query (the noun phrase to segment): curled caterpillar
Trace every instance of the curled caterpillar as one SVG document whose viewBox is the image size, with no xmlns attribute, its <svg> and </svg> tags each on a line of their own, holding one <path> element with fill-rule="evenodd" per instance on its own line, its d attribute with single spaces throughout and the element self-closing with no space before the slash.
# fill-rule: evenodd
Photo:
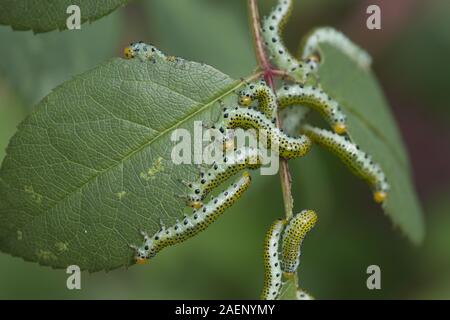
<svg viewBox="0 0 450 320">
<path fill-rule="evenodd" d="M 311 108 L 319 112 L 331 126 L 336 134 L 342 134 L 346 132 L 346 116 L 339 105 L 339 103 L 333 99 L 327 94 L 317 87 L 298 84 L 292 85 L 283 85 L 277 92 L 277 102 L 280 109 L 293 105 L 297 105 L 297 104 Z"/>
<path fill-rule="evenodd" d="M 287 72 L 298 81 L 304 83 L 309 75 L 315 73 L 318 66 L 318 62 L 315 56 L 308 57 L 301 61 L 297 60 L 287 49 L 283 43 L 282 38 L 282 31 L 292 11 L 293 4 L 293 0 L 279 0 L 278 5 L 273 10 L 268 17 L 263 20 L 262 29 L 262 35 L 264 39 L 266 47 L 272 60 L 277 67 Z"/>
<path fill-rule="evenodd" d="M 279 252 L 278 250 L 281 232 L 285 224 L 285 220 L 276 220 L 270 227 L 266 235 L 264 242 L 264 286 L 261 295 L 261 300 L 274 300 L 278 296 L 281 286 L 282 281 L 281 280 L 281 267 L 279 259 Z"/>
<path fill-rule="evenodd" d="M 371 156 L 362 150 L 355 144 L 351 142 L 348 138 L 340 136 L 329 131 L 313 127 L 305 124 L 302 128 L 302 132 L 312 139 L 312 141 L 317 143 L 337 155 L 354 174 L 367 182 L 371 187 L 373 191 L 373 197 L 376 203 L 382 203 L 387 197 L 389 186 L 385 175 L 380 166 L 372 160 Z"/>
<path fill-rule="evenodd" d="M 244 107 L 248 107 L 253 101 L 258 100 L 258 107 L 260 111 L 264 114 L 271 120 L 275 119 L 277 110 L 276 98 L 274 93 L 272 89 L 268 86 L 264 80 L 260 80 L 259 82 L 251 83 L 239 92 L 239 97 L 238 104 Z"/>
<path fill-rule="evenodd" d="M 314 300 L 314 297 L 309 294 L 303 290 L 302 289 L 298 289 L 296 293 L 296 296 L 297 300 Z"/>
<path fill-rule="evenodd" d="M 268 148 L 272 145 L 279 145 L 279 156 L 290 159 L 303 156 L 310 150 L 311 144 L 311 140 L 307 137 L 303 135 L 297 138 L 291 137 L 287 135 L 278 128 L 263 114 L 256 110 L 236 107 L 228 110 L 226 107 L 223 114 L 223 124 L 226 128 L 231 129 L 239 128 L 246 129 L 255 129 L 260 138 L 262 134 L 267 138 Z"/>
<path fill-rule="evenodd" d="M 201 201 L 216 187 L 229 178 L 240 171 L 247 168 L 250 169 L 255 169 L 262 165 L 262 158 L 258 149 L 248 147 L 244 147 L 234 151 L 230 154 L 225 155 L 221 163 L 213 163 L 208 170 L 200 172 L 200 180 L 193 182 L 182 182 L 192 191 L 187 197 L 188 205 L 197 208 L 201 205 Z"/>
<path fill-rule="evenodd" d="M 372 61 L 371 56 L 365 51 L 359 47 L 350 40 L 342 33 L 330 27 L 323 27 L 316 29 L 307 37 L 303 46 L 301 56 L 302 54 L 303 59 L 318 54 L 318 46 L 322 43 L 327 43 L 335 47 L 345 54 L 354 61 L 361 67 L 365 69 L 370 68 Z"/>
<path fill-rule="evenodd" d="M 282 239 L 281 262 L 281 267 L 284 272 L 290 274 L 296 271 L 300 262 L 301 249 L 301 245 L 305 236 L 314 226 L 317 220 L 317 216 L 315 212 L 311 210 L 304 210 L 289 220 L 289 221 L 284 231 Z"/>
<path fill-rule="evenodd" d="M 191 216 L 185 216 L 181 222 L 177 221 L 175 225 L 167 228 L 161 224 L 160 230 L 150 237 L 145 232 L 141 232 L 144 237 L 144 243 L 139 247 L 132 246 L 136 251 L 135 257 L 136 263 L 141 264 L 148 259 L 153 257 L 160 251 L 166 247 L 182 242 L 192 237 L 205 229 L 219 217 L 224 211 L 235 203 L 241 196 L 243 192 L 247 190 L 251 182 L 251 178 L 248 172 L 244 172 L 241 178 L 218 196 L 214 198 L 209 202 L 193 212 Z"/>
</svg>

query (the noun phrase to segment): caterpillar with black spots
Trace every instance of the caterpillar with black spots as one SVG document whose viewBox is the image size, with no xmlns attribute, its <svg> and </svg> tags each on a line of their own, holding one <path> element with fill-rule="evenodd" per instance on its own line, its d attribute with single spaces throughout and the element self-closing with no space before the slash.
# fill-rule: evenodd
<svg viewBox="0 0 450 320">
<path fill-rule="evenodd" d="M 207 204 L 203 205 L 198 209 L 193 211 L 192 216 L 185 216 L 182 221 L 177 221 L 174 226 L 166 227 L 161 223 L 160 230 L 151 236 L 141 230 L 144 239 L 143 243 L 140 247 L 131 246 L 135 251 L 135 259 L 136 263 L 141 264 L 153 257 L 164 248 L 184 241 L 194 236 L 205 229 L 216 220 L 224 211 L 235 203 L 249 187 L 251 182 L 251 178 L 248 172 L 244 172 L 238 180 L 228 188 L 216 197 L 211 199 Z"/>
<path fill-rule="evenodd" d="M 317 214 L 311 210 L 303 210 L 288 221 L 282 236 L 281 263 L 281 268 L 285 273 L 290 274 L 295 273 L 300 262 L 301 248 L 302 243 L 306 235 L 314 226 L 317 220 Z"/>
<path fill-rule="evenodd" d="M 198 181 L 192 182 L 181 181 L 192 191 L 186 196 L 187 204 L 192 207 L 197 208 L 201 207 L 201 202 L 213 189 L 232 176 L 244 169 L 256 169 L 262 165 L 262 157 L 258 149 L 249 147 L 243 147 L 225 155 L 221 163 L 214 162 L 209 169 L 200 172 L 200 177 Z"/>
<path fill-rule="evenodd" d="M 267 17 L 263 20 L 262 27 L 262 35 L 267 49 L 271 59 L 278 68 L 284 70 L 296 80 L 303 83 L 308 79 L 309 75 L 316 73 L 318 66 L 318 59 L 313 55 L 309 56 L 300 61 L 293 56 L 287 49 L 282 40 L 282 31 L 292 11 L 293 4 L 293 0 L 280 0 L 277 5 Z"/>
<path fill-rule="evenodd" d="M 390 188 L 385 175 L 382 169 L 378 163 L 375 163 L 370 155 L 360 149 L 357 145 L 353 143 L 346 137 L 340 136 L 330 131 L 314 127 L 305 124 L 300 131 L 309 137 L 314 142 L 320 145 L 333 153 L 340 158 L 343 162 L 354 174 L 367 182 L 372 187 L 374 201 L 378 203 L 383 203 L 386 199 Z"/>
<path fill-rule="evenodd" d="M 158 58 L 167 60 L 168 61 L 176 61 L 182 59 L 172 56 L 168 56 L 160 50 L 151 44 L 147 44 L 141 41 L 138 42 L 130 43 L 130 45 L 124 48 L 124 58 L 129 59 L 137 58 L 142 61 L 151 61 L 155 62 Z"/>
<path fill-rule="evenodd" d="M 275 300 L 279 294 L 282 282 L 282 274 L 279 256 L 279 243 L 281 234 L 286 222 L 285 220 L 276 220 L 270 227 L 266 234 L 264 242 L 264 254 L 263 258 L 264 262 L 264 286 L 261 295 L 261 300 Z"/>
<path fill-rule="evenodd" d="M 303 59 L 314 55 L 318 56 L 318 48 L 321 43 L 326 43 L 332 45 L 358 64 L 361 68 L 366 69 L 370 68 L 372 61 L 371 56 L 364 50 L 355 44 L 341 32 L 331 27 L 322 27 L 314 30 L 306 37 L 303 46 L 301 46 L 301 55 Z"/>
<path fill-rule="evenodd" d="M 240 106 L 247 107 L 254 101 L 257 100 L 259 109 L 267 118 L 271 120 L 275 119 L 277 111 L 277 106 L 276 97 L 272 89 L 268 86 L 264 80 L 260 80 L 260 81 L 248 84 L 240 91 L 238 95 L 239 97 L 238 102 Z"/>
<path fill-rule="evenodd" d="M 318 111 L 331 126 L 336 134 L 344 134 L 346 131 L 346 116 L 338 102 L 332 98 L 322 90 L 314 86 L 303 85 L 299 84 L 295 84 L 293 85 L 283 85 L 277 92 L 277 102 L 280 109 L 293 105 L 298 105 L 305 106 Z"/>
<path fill-rule="evenodd" d="M 232 129 L 238 128 L 247 129 L 255 129 L 259 137 L 263 136 L 267 139 L 268 149 L 273 145 L 279 145 L 279 156 L 289 159 L 303 156 L 311 149 L 311 141 L 307 136 L 303 135 L 295 138 L 289 136 L 276 127 L 274 123 L 263 114 L 256 110 L 237 107 L 232 108 L 224 108 L 222 124 L 225 128 Z"/>
</svg>

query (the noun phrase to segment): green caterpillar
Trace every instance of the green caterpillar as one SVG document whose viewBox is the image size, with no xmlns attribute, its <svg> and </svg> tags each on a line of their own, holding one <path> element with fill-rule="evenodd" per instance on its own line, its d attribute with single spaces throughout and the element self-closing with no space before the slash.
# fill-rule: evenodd
<svg viewBox="0 0 450 320">
<path fill-rule="evenodd" d="M 357 63 L 361 68 L 366 69 L 370 68 L 372 61 L 372 59 L 368 53 L 359 47 L 350 40 L 342 33 L 330 27 L 324 27 L 316 29 L 307 36 L 301 51 L 301 55 L 304 59 L 313 55 L 318 55 L 318 48 L 321 43 L 327 43 L 333 46 L 345 54 L 351 59 Z"/>
<path fill-rule="evenodd" d="M 313 141 L 337 155 L 354 174 L 367 182 L 371 187 L 373 191 L 373 197 L 375 202 L 380 203 L 384 202 L 386 199 L 390 188 L 385 175 L 379 164 L 375 163 L 369 155 L 363 151 L 356 145 L 351 142 L 348 138 L 340 136 L 329 131 L 313 127 L 308 125 L 304 125 L 301 131 Z"/>
<path fill-rule="evenodd" d="M 285 273 L 290 274 L 295 273 L 300 262 L 301 251 L 300 251 L 303 240 L 308 232 L 313 228 L 317 220 L 317 216 L 315 212 L 311 210 L 304 210 L 290 219 L 284 231 L 282 238 L 281 263 L 281 268 Z"/>
<path fill-rule="evenodd" d="M 294 138 L 287 135 L 274 125 L 267 117 L 257 110 L 247 109 L 236 107 L 231 109 L 224 108 L 223 119 L 223 126 L 229 129 L 241 128 L 244 129 L 253 129 L 257 130 L 258 136 L 265 135 L 268 143 L 268 148 L 270 148 L 272 144 L 278 144 L 279 148 L 279 156 L 289 159 L 303 156 L 310 150 L 311 142 L 309 138 L 303 135 L 297 138 Z"/>
<path fill-rule="evenodd" d="M 259 82 L 251 83 L 239 92 L 239 98 L 238 102 L 240 106 L 246 107 L 250 106 L 253 101 L 258 100 L 258 108 L 266 117 L 272 121 L 276 118 L 277 108 L 276 98 L 274 93 L 272 89 L 268 86 L 264 80 L 260 80 Z"/>
<path fill-rule="evenodd" d="M 160 251 L 166 247 L 182 242 L 194 236 L 205 229 L 219 217 L 224 211 L 235 203 L 248 188 L 251 182 L 251 178 L 248 172 L 244 172 L 238 180 L 218 196 L 212 199 L 205 205 L 194 211 L 191 216 L 185 216 L 181 222 L 177 221 L 175 225 L 167 228 L 161 224 L 161 229 L 152 236 L 147 235 L 145 232 L 141 232 L 144 238 L 144 242 L 140 247 L 130 246 L 136 251 L 135 256 L 136 263 L 141 264 L 153 257 Z"/>
<path fill-rule="evenodd" d="M 244 169 L 255 169 L 261 166 L 262 162 L 262 157 L 258 149 L 247 147 L 243 147 L 224 157 L 221 163 L 213 163 L 208 170 L 200 172 L 200 180 L 193 182 L 182 182 L 192 191 L 187 197 L 188 205 L 195 208 L 199 208 L 201 206 L 201 202 L 213 189 L 232 176 Z"/>
<path fill-rule="evenodd" d="M 169 56 L 165 55 L 162 51 L 156 48 L 155 46 L 140 41 L 136 42 L 130 44 L 129 46 L 124 48 L 124 54 L 125 58 L 129 59 L 136 58 L 136 57 L 142 61 L 150 60 L 148 61 L 154 61 L 158 58 L 164 59 L 168 61 L 172 61 L 181 60 L 181 59 L 174 56 Z"/>
<path fill-rule="evenodd" d="M 338 134 L 344 134 L 346 131 L 346 116 L 339 105 L 339 103 L 333 99 L 327 94 L 319 88 L 313 86 L 309 86 L 298 84 L 293 85 L 285 85 L 277 91 L 277 102 L 280 109 L 293 105 L 300 105 L 308 107 L 319 112 L 332 127 L 334 132 Z"/>
<path fill-rule="evenodd" d="M 261 300 L 274 300 L 278 295 L 282 284 L 281 277 L 281 266 L 279 258 L 279 250 L 278 250 L 281 233 L 285 225 L 286 221 L 284 220 L 276 220 L 270 227 L 266 235 L 264 242 L 264 286 L 261 295 Z"/>
<path fill-rule="evenodd" d="M 315 74 L 318 67 L 318 61 L 314 55 L 308 57 L 301 61 L 297 60 L 287 49 L 283 43 L 282 38 L 282 31 L 292 11 L 293 4 L 293 0 L 280 0 L 277 6 L 272 11 L 269 16 L 264 19 L 262 25 L 262 35 L 271 59 L 278 68 L 285 71 L 298 81 L 304 83 L 310 74 Z"/>
</svg>

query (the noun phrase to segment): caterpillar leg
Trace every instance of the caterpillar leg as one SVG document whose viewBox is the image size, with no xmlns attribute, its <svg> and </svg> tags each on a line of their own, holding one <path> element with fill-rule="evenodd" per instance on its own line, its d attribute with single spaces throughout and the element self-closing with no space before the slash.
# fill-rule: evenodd
<svg viewBox="0 0 450 320">
<path fill-rule="evenodd" d="M 380 165 L 374 161 L 370 155 L 360 149 L 360 147 L 353 143 L 346 137 L 340 136 L 332 132 L 322 129 L 314 127 L 305 124 L 300 131 L 309 137 L 313 141 L 334 154 L 349 168 L 352 173 L 366 181 L 369 184 L 373 191 L 373 197 L 375 202 L 380 203 L 384 202 L 387 198 L 390 187 L 387 181 L 387 179 Z"/>
<path fill-rule="evenodd" d="M 140 230 L 140 234 L 144 237 L 144 240 L 147 240 L 149 237 L 147 233 L 145 232 L 146 231 Z"/>
<path fill-rule="evenodd" d="M 240 171 L 246 169 L 254 169 L 259 168 L 262 164 L 262 155 L 258 149 L 249 147 L 241 147 L 243 148 L 235 149 L 233 152 L 229 153 L 223 157 L 222 162 L 218 163 L 214 162 L 199 179 L 193 182 L 185 184 L 189 189 L 190 191 L 188 195 L 184 196 L 187 201 L 187 205 L 198 209 L 198 206 L 193 205 L 200 205 L 202 200 L 215 188 L 228 179 Z"/>
</svg>

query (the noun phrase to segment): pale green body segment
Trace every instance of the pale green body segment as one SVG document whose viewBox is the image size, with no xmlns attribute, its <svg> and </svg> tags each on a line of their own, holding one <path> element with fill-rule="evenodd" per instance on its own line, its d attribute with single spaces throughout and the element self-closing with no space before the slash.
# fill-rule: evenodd
<svg viewBox="0 0 450 320">
<path fill-rule="evenodd" d="M 300 61 L 293 56 L 287 49 L 282 40 L 282 31 L 292 11 L 293 4 L 293 0 L 279 0 L 278 4 L 267 17 L 264 18 L 262 25 L 262 35 L 269 54 L 272 61 L 279 69 L 284 70 L 296 80 L 303 83 L 305 82 L 310 74 L 314 74 L 317 70 L 318 65 L 317 61 L 308 57 Z"/>
<path fill-rule="evenodd" d="M 360 149 L 357 145 L 353 143 L 347 138 L 333 133 L 327 130 L 326 130 L 306 125 L 302 127 L 302 132 L 308 136 L 314 142 L 322 146 L 339 157 L 344 163 L 354 174 L 367 182 L 372 188 L 374 195 L 374 200 L 379 203 L 384 201 L 389 190 L 389 186 L 385 175 L 379 164 L 375 163 L 370 155 Z"/>
<path fill-rule="evenodd" d="M 257 100 L 258 102 L 258 108 L 268 119 L 273 120 L 275 119 L 277 111 L 277 106 L 276 97 L 272 89 L 268 86 L 264 80 L 261 80 L 258 82 L 251 83 L 245 86 L 246 87 L 239 92 L 239 103 L 241 106 L 248 107 L 250 102 Z"/>
<path fill-rule="evenodd" d="M 338 102 L 332 98 L 322 90 L 316 87 L 312 86 L 297 84 L 292 85 L 283 85 L 277 92 L 277 99 L 278 107 L 282 109 L 292 105 L 299 105 L 308 107 L 320 113 L 323 117 L 331 126 L 336 133 L 343 134 L 346 129 L 346 116 Z"/>
<path fill-rule="evenodd" d="M 309 138 L 303 135 L 296 138 L 288 136 L 278 128 L 262 113 L 256 110 L 235 107 L 230 109 L 224 109 L 223 118 L 223 126 L 229 129 L 241 128 L 244 129 L 255 129 L 260 139 L 263 135 L 267 140 L 268 148 L 278 146 L 279 156 L 289 159 L 303 156 L 310 150 L 311 142 Z"/>
<path fill-rule="evenodd" d="M 256 169 L 262 165 L 262 157 L 258 149 L 249 147 L 243 147 L 226 154 L 220 163 L 214 162 L 208 170 L 200 172 L 200 179 L 194 182 L 186 183 L 191 192 L 187 197 L 188 200 L 192 202 L 202 201 L 211 191 L 232 176 L 244 169 Z"/>
<path fill-rule="evenodd" d="M 234 204 L 249 187 L 251 180 L 250 176 L 246 171 L 240 178 L 226 190 L 216 197 L 211 199 L 209 202 L 193 212 L 192 216 L 185 216 L 182 221 L 177 221 L 175 225 L 168 227 L 161 225 L 161 229 L 152 236 L 148 236 L 145 232 L 142 232 L 144 239 L 144 243 L 139 247 L 133 247 L 136 251 L 135 259 L 139 263 L 155 256 L 160 251 L 166 247 L 182 242 L 194 236 L 208 227 L 212 223 L 228 208 Z"/>
<path fill-rule="evenodd" d="M 298 289 L 296 295 L 297 300 L 315 300 L 313 296 L 312 296 L 308 293 L 305 291 L 301 289 Z"/>
<path fill-rule="evenodd" d="M 285 224 L 285 220 L 276 220 L 270 227 L 267 233 L 264 242 L 264 286 L 261 295 L 261 300 L 273 300 L 277 298 L 282 284 L 281 277 L 282 272 L 279 257 L 279 244 L 282 231 Z"/>
<path fill-rule="evenodd" d="M 124 49 L 124 56 L 128 59 L 134 58 L 138 57 L 141 61 L 150 60 L 154 61 L 156 57 L 165 59 L 168 57 L 164 53 L 152 45 L 141 42 L 130 43 L 132 44 Z"/>
<path fill-rule="evenodd" d="M 306 235 L 314 226 L 317 220 L 317 216 L 315 212 L 311 210 L 304 210 L 289 220 L 289 221 L 284 231 L 282 239 L 281 262 L 281 269 L 286 273 L 295 273 L 300 262 L 301 248 L 302 242 Z"/>
<path fill-rule="evenodd" d="M 318 53 L 318 48 L 321 43 L 327 43 L 333 46 L 342 52 L 358 64 L 361 68 L 366 69 L 370 68 L 372 61 L 371 56 L 365 51 L 350 40 L 341 32 L 329 27 L 323 27 L 316 29 L 308 35 L 302 48 L 301 56 L 304 59 Z"/>
<path fill-rule="evenodd" d="M 283 131 L 289 135 L 293 136 L 297 135 L 306 118 L 310 112 L 310 108 L 304 106 L 296 105 L 292 105 L 294 106 L 289 106 L 282 109 L 279 113 L 280 118 Z"/>
</svg>

